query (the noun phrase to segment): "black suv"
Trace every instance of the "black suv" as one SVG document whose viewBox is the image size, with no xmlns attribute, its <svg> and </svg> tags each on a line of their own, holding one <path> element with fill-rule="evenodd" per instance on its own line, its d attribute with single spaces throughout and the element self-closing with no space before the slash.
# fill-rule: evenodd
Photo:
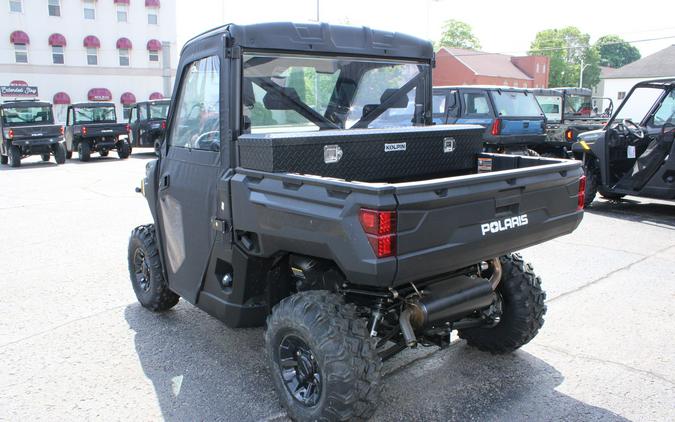
<svg viewBox="0 0 675 422">
<path fill-rule="evenodd" d="M 12 167 L 20 167 L 22 157 L 33 155 L 40 155 L 43 161 L 49 161 L 52 154 L 57 164 L 64 164 L 66 157 L 66 151 L 63 138 L 63 126 L 55 125 L 51 103 L 34 100 L 17 101 L 6 102 L 0 105 L 0 163 L 8 164 Z"/>
<path fill-rule="evenodd" d="M 139 102 L 131 106 L 128 124 L 130 132 L 129 135 L 129 140 L 131 147 L 153 147 L 158 155 L 161 143 L 163 139 L 166 126 L 166 118 L 171 99 L 163 99 L 161 100 L 152 100 L 143 102 Z"/>
</svg>

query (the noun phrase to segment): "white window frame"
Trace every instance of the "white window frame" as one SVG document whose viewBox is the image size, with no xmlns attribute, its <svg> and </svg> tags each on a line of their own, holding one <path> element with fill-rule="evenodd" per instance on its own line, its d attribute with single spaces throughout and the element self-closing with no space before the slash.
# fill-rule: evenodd
<svg viewBox="0 0 675 422">
<path fill-rule="evenodd" d="M 95 0 L 85 0 L 83 4 L 83 16 L 85 20 L 95 20 L 96 18 L 96 4 Z M 93 16 L 92 18 L 88 18 L 87 15 L 87 11 L 89 10 L 92 12 Z"/>
<path fill-rule="evenodd" d="M 15 63 L 24 64 L 25 64 L 29 63 L 28 52 L 28 45 L 23 43 L 15 43 L 14 46 Z M 19 58 L 21 56 L 25 56 L 25 61 L 20 61 Z"/>
<path fill-rule="evenodd" d="M 52 17 L 60 17 L 61 15 L 61 1 L 59 0 L 49 0 L 47 1 L 48 5 L 48 15 Z M 56 14 L 52 14 L 52 10 L 56 11 L 58 13 Z M 51 9 L 54 8 L 56 9 Z"/>
<path fill-rule="evenodd" d="M 9 9 L 10 13 L 23 13 L 23 0 L 9 0 Z M 20 10 L 12 10 L 13 4 L 14 6 L 18 5 L 18 9 Z"/>
<path fill-rule="evenodd" d="M 546 64 L 542 64 L 542 73 L 546 73 Z"/>
<path fill-rule="evenodd" d="M 58 64 L 56 65 L 65 64 L 65 54 L 64 47 L 55 45 L 53 46 L 52 47 L 52 60 L 53 64 Z M 56 56 L 61 56 L 61 61 L 60 63 L 55 60 Z"/>
<path fill-rule="evenodd" d="M 159 50 L 156 51 L 148 50 L 148 60 L 151 62 L 155 63 L 159 63 Z"/>
<path fill-rule="evenodd" d="M 118 51 L 119 61 L 119 65 L 123 67 L 129 67 L 130 65 L 130 50 L 126 48 L 119 48 Z M 122 63 L 123 58 L 126 58 L 126 64 Z"/>
<path fill-rule="evenodd" d="M 149 25 L 158 25 L 159 23 L 158 10 L 154 9 L 149 9 L 147 15 L 147 21 Z M 151 16 L 154 16 L 155 21 L 154 23 L 150 21 Z"/>
<path fill-rule="evenodd" d="M 534 73 L 540 73 L 540 64 L 538 63 L 536 63 L 536 72 Z"/>
<path fill-rule="evenodd" d="M 86 47 L 85 49 L 86 53 L 86 57 L 87 65 L 89 65 L 93 66 L 98 65 L 98 48 L 94 47 Z M 94 63 L 90 63 L 90 58 L 93 57 L 94 59 Z M 93 50 L 93 55 L 92 53 Z"/>
<path fill-rule="evenodd" d="M 128 23 L 129 19 L 129 9 L 126 4 L 117 4 L 116 7 L 117 22 L 120 23 Z M 120 20 L 120 17 L 122 13 L 124 17 L 124 20 Z"/>
</svg>

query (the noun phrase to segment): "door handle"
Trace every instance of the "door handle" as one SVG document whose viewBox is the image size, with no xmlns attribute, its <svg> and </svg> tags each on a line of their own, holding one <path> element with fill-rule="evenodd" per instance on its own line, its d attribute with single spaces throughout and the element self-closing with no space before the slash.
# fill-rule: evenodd
<svg viewBox="0 0 675 422">
<path fill-rule="evenodd" d="M 160 190 L 163 190 L 168 188 L 170 183 L 170 178 L 168 174 L 163 176 L 162 176 L 160 180 L 160 187 L 159 185 Z"/>
</svg>

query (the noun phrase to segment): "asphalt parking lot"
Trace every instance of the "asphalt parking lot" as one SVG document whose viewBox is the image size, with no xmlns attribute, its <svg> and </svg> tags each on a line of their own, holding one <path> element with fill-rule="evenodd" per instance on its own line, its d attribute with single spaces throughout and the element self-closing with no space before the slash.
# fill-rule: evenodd
<svg viewBox="0 0 675 422">
<path fill-rule="evenodd" d="M 135 153 L 127 160 L 94 157 L 90 163 L 71 161 L 61 166 L 29 158 L 20 169 L 0 168 L 0 420 L 114 420 L 227 421 L 286 420 L 262 360 L 262 329 L 232 330 L 184 301 L 167 313 L 153 314 L 138 306 L 128 280 L 126 253 L 128 235 L 133 227 L 151 221 L 144 198 L 134 192 L 152 155 Z M 374 420 L 388 421 L 429 420 L 616 420 L 675 421 L 675 204 L 633 198 L 618 204 L 597 200 L 575 233 L 522 252 L 542 278 L 549 298 L 545 325 L 535 340 L 513 355 L 493 356 L 474 351 L 458 340 L 448 350 L 423 349 L 403 354 L 385 364 L 385 388 Z"/>
</svg>

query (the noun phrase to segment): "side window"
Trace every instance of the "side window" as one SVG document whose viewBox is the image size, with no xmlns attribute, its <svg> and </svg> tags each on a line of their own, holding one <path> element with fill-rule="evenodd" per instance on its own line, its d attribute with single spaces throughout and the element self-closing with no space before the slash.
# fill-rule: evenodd
<svg viewBox="0 0 675 422">
<path fill-rule="evenodd" d="M 468 92 L 463 94 L 463 101 L 466 107 L 465 112 L 466 115 L 479 116 L 489 116 L 490 112 L 489 104 L 487 97 L 485 93 Z"/>
<path fill-rule="evenodd" d="M 218 57 L 212 56 L 194 62 L 187 66 L 182 79 L 182 83 L 177 101 L 175 118 L 172 123 L 171 135 L 168 139 L 169 144 L 175 147 L 217 151 L 220 145 L 220 113 L 219 109 L 220 91 L 219 79 L 220 73 L 220 65 Z"/>
<path fill-rule="evenodd" d="M 451 91 L 449 95 L 448 96 L 447 104 L 448 114 L 449 117 L 458 117 L 459 115 L 459 111 L 460 109 L 458 100 L 457 91 Z"/>
<path fill-rule="evenodd" d="M 444 114 L 445 112 L 446 100 L 446 95 L 444 94 L 434 94 L 432 99 L 433 103 L 433 114 L 435 115 L 440 114 Z"/>
<path fill-rule="evenodd" d="M 145 106 L 139 106 L 138 109 L 138 116 L 141 121 L 147 120 L 147 106 L 143 105 Z"/>
<path fill-rule="evenodd" d="M 131 109 L 130 120 L 133 123 L 135 123 L 138 118 L 138 106 L 136 106 Z"/>
</svg>

